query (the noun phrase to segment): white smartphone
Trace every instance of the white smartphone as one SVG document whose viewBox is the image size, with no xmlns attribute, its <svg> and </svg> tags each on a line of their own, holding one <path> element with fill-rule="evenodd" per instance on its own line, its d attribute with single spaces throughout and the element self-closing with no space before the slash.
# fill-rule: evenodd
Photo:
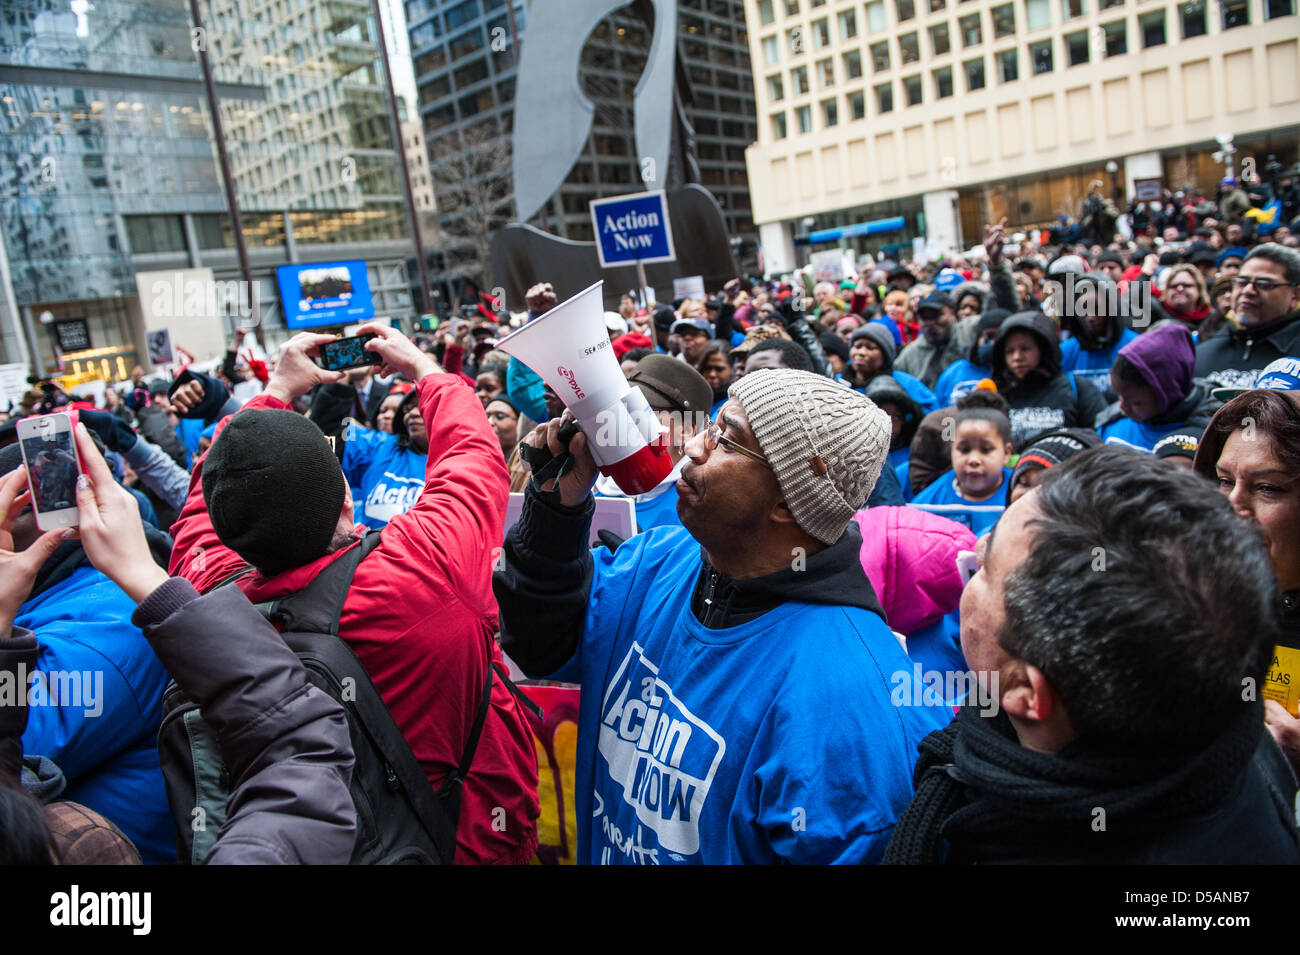
<svg viewBox="0 0 1300 955">
<path fill-rule="evenodd" d="M 81 468 L 73 434 L 71 418 L 64 412 L 18 419 L 17 432 L 32 493 L 31 501 L 38 528 L 43 531 L 79 525 L 79 517 L 76 501 L 76 484 Z"/>
</svg>

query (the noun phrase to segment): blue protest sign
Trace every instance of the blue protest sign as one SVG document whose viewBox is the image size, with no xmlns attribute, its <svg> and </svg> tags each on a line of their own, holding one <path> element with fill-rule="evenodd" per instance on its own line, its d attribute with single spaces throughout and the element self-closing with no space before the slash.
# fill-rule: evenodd
<svg viewBox="0 0 1300 955">
<path fill-rule="evenodd" d="M 590 204 L 600 263 L 603 268 L 631 264 L 675 261 L 675 256 L 664 190 L 653 191 L 594 200 Z"/>
</svg>

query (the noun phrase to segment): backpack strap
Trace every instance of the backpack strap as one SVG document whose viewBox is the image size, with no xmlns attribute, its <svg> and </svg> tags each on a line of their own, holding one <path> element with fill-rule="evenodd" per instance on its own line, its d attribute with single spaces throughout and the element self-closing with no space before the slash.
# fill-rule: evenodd
<svg viewBox="0 0 1300 955">
<path fill-rule="evenodd" d="M 460 788 L 469 771 L 490 706 L 490 700 L 495 666 L 489 655 L 486 679 L 483 688 L 480 703 L 460 762 L 456 769 L 447 775 L 437 793 L 438 797 L 458 817 L 460 794 Z"/>
<path fill-rule="evenodd" d="M 326 633 L 337 637 L 341 612 L 358 565 L 381 542 L 381 531 L 372 529 L 363 537 L 358 545 L 352 545 L 341 557 L 329 563 L 303 590 L 255 605 L 267 620 L 280 623 L 286 631 Z"/>
</svg>

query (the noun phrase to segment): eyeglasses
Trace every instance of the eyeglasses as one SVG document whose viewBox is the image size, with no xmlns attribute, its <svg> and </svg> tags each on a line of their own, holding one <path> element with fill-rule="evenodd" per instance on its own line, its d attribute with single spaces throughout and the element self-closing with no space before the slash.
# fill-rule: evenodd
<svg viewBox="0 0 1300 955">
<path fill-rule="evenodd" d="M 1193 283 L 1171 283 L 1168 287 L 1170 289 L 1197 290 L 1198 286 Z"/>
<path fill-rule="evenodd" d="M 748 449 L 725 437 L 723 433 L 724 429 L 720 423 L 714 422 L 705 430 L 704 437 L 706 450 L 711 452 L 721 445 L 730 450 L 744 455 L 770 468 L 772 467 L 766 458 Z"/>
<path fill-rule="evenodd" d="M 1239 290 L 1243 290 L 1253 284 L 1260 293 L 1267 294 L 1281 287 L 1288 287 L 1296 285 L 1296 283 L 1280 282 L 1266 278 L 1256 278 L 1237 276 L 1233 279 L 1234 287 Z"/>
</svg>

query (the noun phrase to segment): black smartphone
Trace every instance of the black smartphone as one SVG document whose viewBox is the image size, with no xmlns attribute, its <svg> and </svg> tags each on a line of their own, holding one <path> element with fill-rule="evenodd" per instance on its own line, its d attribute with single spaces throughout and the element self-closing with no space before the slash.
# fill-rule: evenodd
<svg viewBox="0 0 1300 955">
<path fill-rule="evenodd" d="M 325 370 L 336 371 L 371 365 L 377 366 L 383 363 L 382 357 L 376 352 L 367 350 L 364 344 L 377 337 L 373 332 L 352 337 L 343 338 L 321 345 L 319 352 L 320 358 L 319 363 Z"/>
</svg>

